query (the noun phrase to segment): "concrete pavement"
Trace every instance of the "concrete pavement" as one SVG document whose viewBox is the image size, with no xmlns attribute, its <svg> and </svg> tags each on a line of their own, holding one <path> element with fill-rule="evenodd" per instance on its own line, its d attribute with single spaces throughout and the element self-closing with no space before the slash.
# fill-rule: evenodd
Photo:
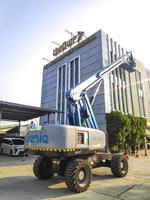
<svg viewBox="0 0 150 200">
<path fill-rule="evenodd" d="M 109 168 L 99 168 L 93 170 L 93 180 L 90 187 L 88 191 L 79 194 L 75 194 L 68 191 L 64 182 L 63 178 L 58 176 L 54 176 L 51 180 L 39 180 L 33 175 L 32 170 L 32 164 L 34 161 L 35 157 L 29 156 L 24 162 L 22 157 L 15 157 L 13 158 L 5 156 L 0 155 L 0 200 L 25 200 L 29 199 L 40 200 L 50 200 L 54 198 L 60 200 L 70 200 L 75 199 L 88 200 L 92 199 L 95 200 L 99 199 L 106 200 L 113 200 L 117 199 L 126 200 L 150 200 L 150 157 L 146 157 L 142 156 L 140 158 L 130 157 L 129 162 L 129 172 L 127 176 L 123 178 L 115 178 L 113 177 Z"/>
</svg>

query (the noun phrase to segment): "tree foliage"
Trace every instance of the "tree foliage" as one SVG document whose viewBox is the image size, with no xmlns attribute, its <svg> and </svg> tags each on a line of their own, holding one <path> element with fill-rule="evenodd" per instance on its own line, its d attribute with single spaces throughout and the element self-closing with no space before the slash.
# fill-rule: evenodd
<svg viewBox="0 0 150 200">
<path fill-rule="evenodd" d="M 145 136 L 145 131 L 147 124 L 145 119 L 141 117 L 137 117 L 130 115 L 125 115 L 120 112 L 116 111 L 112 111 L 111 113 L 107 113 L 106 116 L 107 128 L 108 136 L 109 146 L 111 150 L 120 151 L 118 150 L 123 149 L 126 143 L 129 145 L 133 145 L 135 146 L 140 145 L 141 141 Z"/>
<path fill-rule="evenodd" d="M 147 126 L 147 124 L 146 119 L 145 119 L 141 117 L 135 117 L 131 115 L 128 115 L 128 117 L 130 120 L 130 131 L 127 138 L 126 139 L 126 140 L 129 145 L 138 146 L 140 145 L 142 140 L 145 136 L 145 130 Z"/>
<path fill-rule="evenodd" d="M 109 145 L 111 149 L 115 147 L 117 148 L 117 150 L 121 149 L 123 146 L 125 142 L 125 140 L 128 134 L 130 125 L 130 121 L 127 116 L 117 111 L 112 111 L 111 113 L 107 114 L 106 113 L 107 129 L 108 135 Z"/>
</svg>

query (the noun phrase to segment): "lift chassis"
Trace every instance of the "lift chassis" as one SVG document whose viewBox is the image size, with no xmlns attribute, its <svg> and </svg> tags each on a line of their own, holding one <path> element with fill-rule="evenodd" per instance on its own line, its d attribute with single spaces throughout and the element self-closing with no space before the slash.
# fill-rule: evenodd
<svg viewBox="0 0 150 200">
<path fill-rule="evenodd" d="M 82 192 L 87 190 L 90 185 L 92 177 L 92 168 L 103 167 L 110 167 L 114 176 L 119 177 L 123 177 L 127 175 L 128 171 L 128 161 L 125 159 L 123 154 L 111 154 L 108 148 L 106 135 L 103 131 L 99 130 L 92 108 L 92 104 L 101 85 L 103 78 L 117 68 L 120 67 L 126 68 L 129 72 L 133 72 L 135 69 L 135 64 L 130 51 L 128 53 L 103 69 L 91 77 L 75 87 L 66 93 L 69 125 L 57 125 L 47 124 L 37 130 L 30 131 L 25 138 L 25 147 L 27 152 L 36 155 L 40 155 L 35 161 L 33 167 L 33 171 L 36 177 L 40 179 L 48 179 L 52 177 L 54 173 L 58 174 L 65 177 L 65 182 L 69 190 L 75 192 Z M 87 91 L 92 87 L 97 85 L 97 87 L 94 94 L 91 99 L 88 98 Z"/>
<path fill-rule="evenodd" d="M 103 167 L 110 167 L 113 174 L 117 177 L 123 177 L 127 174 L 128 170 L 128 161 L 124 158 L 123 154 L 111 154 L 110 152 L 106 152 L 104 146 L 95 148 L 91 147 L 91 148 L 87 147 L 86 143 L 81 144 L 81 141 L 79 140 L 74 148 L 70 148 L 72 144 L 68 147 L 56 148 L 49 148 L 48 145 L 43 145 L 43 147 L 37 148 L 35 144 L 34 147 L 28 148 L 28 153 L 37 155 L 41 155 L 35 160 L 33 167 L 33 171 L 36 177 L 40 179 L 47 179 L 52 178 L 53 174 L 56 173 L 61 176 L 65 176 L 65 182 L 67 186 L 70 191 L 78 192 L 82 192 L 87 190 L 90 185 L 92 178 L 92 171 L 91 173 L 92 168 Z M 76 134 L 79 138 L 78 133 L 85 134 L 85 131 L 88 131 L 89 135 L 93 135 L 93 130 L 88 128 L 84 129 L 84 133 L 81 128 L 76 127 Z M 103 132 L 99 131 L 97 132 L 100 134 Z M 61 128 L 64 129 L 63 124 Z M 62 130 L 61 130 L 60 134 L 62 134 Z M 53 125 L 53 129 L 54 127 L 56 125 Z M 64 142 L 61 140 L 62 144 Z M 32 133 L 35 134 L 37 133 Z M 96 142 L 95 145 L 96 147 Z"/>
</svg>

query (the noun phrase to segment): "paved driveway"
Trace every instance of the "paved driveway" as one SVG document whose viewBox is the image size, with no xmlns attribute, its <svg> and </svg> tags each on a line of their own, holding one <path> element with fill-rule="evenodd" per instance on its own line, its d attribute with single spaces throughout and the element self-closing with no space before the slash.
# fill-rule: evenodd
<svg viewBox="0 0 150 200">
<path fill-rule="evenodd" d="M 32 170 L 32 164 L 34 161 L 35 157 L 29 155 L 24 162 L 22 157 L 13 157 L 13 158 L 1 155 L 0 156 L 0 200 L 25 200 L 30 199 L 39 200 L 41 199 L 46 200 L 56 198 L 54 199 L 67 200 L 78 199 L 85 200 L 91 199 L 94 200 L 113 200 L 118 199 L 125 200 L 150 200 L 150 157 L 146 157 L 142 156 L 140 158 L 130 157 L 129 162 L 129 172 L 127 177 L 121 178 L 115 178 L 113 177 L 109 168 L 99 168 L 93 170 L 93 180 L 91 186 L 88 191 L 80 194 L 75 194 L 68 191 L 64 182 L 63 177 L 55 176 L 50 180 L 43 181 L 39 180 L 33 175 Z"/>
</svg>

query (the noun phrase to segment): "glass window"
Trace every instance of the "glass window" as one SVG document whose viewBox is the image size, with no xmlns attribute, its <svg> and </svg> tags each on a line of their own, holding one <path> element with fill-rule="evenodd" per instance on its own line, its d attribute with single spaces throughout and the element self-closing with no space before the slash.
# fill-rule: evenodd
<svg viewBox="0 0 150 200">
<path fill-rule="evenodd" d="M 123 68 L 119 67 L 119 71 L 120 79 L 122 79 L 122 69 Z"/>
<path fill-rule="evenodd" d="M 65 91 L 66 93 L 65 88 L 65 83 L 66 79 L 65 74 L 65 70 L 66 66 L 63 66 L 62 71 L 63 69 L 62 76 L 62 111 L 65 112 Z M 61 122 L 63 123 L 64 121 L 64 114 L 62 114 Z"/>
<path fill-rule="evenodd" d="M 124 98 L 123 94 L 124 96 L 123 91 L 123 87 L 121 87 L 121 91 L 122 103 L 122 107 L 124 114 L 125 112 L 125 106 Z"/>
<path fill-rule="evenodd" d="M 7 144 L 9 144 L 9 141 L 7 139 L 3 139 L 2 143 Z"/>
<path fill-rule="evenodd" d="M 66 76 L 67 78 L 66 71 L 66 65 L 64 65 L 58 69 L 58 80 L 57 95 L 57 109 L 62 111 L 64 113 L 57 114 L 57 122 L 62 123 L 62 125 L 65 121 L 65 109 L 66 101 L 65 97 L 66 87 Z"/>
<path fill-rule="evenodd" d="M 125 94 L 125 98 L 126 108 L 127 113 L 129 113 L 128 106 L 128 101 L 127 90 L 127 86 L 125 86 L 124 90 Z"/>
<path fill-rule="evenodd" d="M 144 101 L 143 88 L 141 80 L 141 72 L 137 71 L 136 70 L 136 74 L 137 88 L 139 101 L 139 105 L 140 113 L 141 116 L 145 116 L 145 112 Z"/>
<path fill-rule="evenodd" d="M 12 146 L 12 142 L 10 141 L 8 141 L 8 143 L 11 147 Z"/>
<path fill-rule="evenodd" d="M 119 89 L 119 85 L 117 85 L 117 90 L 118 102 L 118 106 L 119 112 L 121 110 L 120 101 L 120 96 Z"/>
<path fill-rule="evenodd" d="M 14 145 L 24 145 L 24 141 L 19 139 L 13 139 L 12 141 Z"/>
<path fill-rule="evenodd" d="M 74 85 L 74 61 L 71 61 L 70 64 L 70 87 L 71 89 Z"/>
<path fill-rule="evenodd" d="M 75 61 L 75 84 L 76 86 L 79 82 L 79 58 L 76 58 Z"/>
<path fill-rule="evenodd" d="M 113 60 L 113 55 L 111 50 L 110 52 L 110 61 L 112 64 Z"/>
<path fill-rule="evenodd" d="M 115 89 L 115 85 L 116 84 L 112 83 L 113 93 L 113 99 L 114 105 L 114 109 L 116 109 L 116 102 Z"/>
<path fill-rule="evenodd" d="M 116 74 L 117 79 L 118 77 L 118 69 L 115 70 Z"/>
<path fill-rule="evenodd" d="M 57 108 L 59 110 L 61 110 L 61 103 L 62 105 L 61 100 L 62 89 L 61 84 L 62 86 L 61 82 L 62 72 L 62 68 L 59 68 L 58 73 L 58 92 L 57 90 L 58 94 Z M 60 121 L 60 114 L 58 114 L 57 117 L 57 121 Z"/>
<path fill-rule="evenodd" d="M 70 70 L 70 78 L 69 76 L 70 80 L 70 84 L 69 86 L 70 90 L 71 88 L 76 86 L 78 83 L 79 85 L 80 79 L 79 64 L 79 57 L 76 58 L 70 61 L 69 69 L 70 67 L 69 72 Z"/>
<path fill-rule="evenodd" d="M 67 120 L 66 117 L 66 99 L 65 95 L 66 91 L 70 89 L 78 84 L 79 84 L 80 80 L 79 60 L 79 57 L 76 58 L 70 61 L 68 67 L 66 66 L 68 65 L 64 65 L 58 68 L 57 77 L 58 78 L 57 83 L 58 84 L 57 89 L 57 109 L 62 111 L 64 113 L 56 114 L 56 119 L 57 123 L 65 124 Z"/>
<path fill-rule="evenodd" d="M 150 71 L 148 70 L 147 69 L 147 74 L 149 87 L 149 92 L 150 90 Z"/>
<path fill-rule="evenodd" d="M 123 71 L 123 81 L 126 81 L 126 76 L 124 68 Z"/>
<path fill-rule="evenodd" d="M 131 95 L 129 95 L 131 103 L 131 113 L 134 114 L 133 101 L 133 97 L 131 84 L 131 80 L 130 73 L 128 73 L 129 81 L 129 94 Z"/>
</svg>

